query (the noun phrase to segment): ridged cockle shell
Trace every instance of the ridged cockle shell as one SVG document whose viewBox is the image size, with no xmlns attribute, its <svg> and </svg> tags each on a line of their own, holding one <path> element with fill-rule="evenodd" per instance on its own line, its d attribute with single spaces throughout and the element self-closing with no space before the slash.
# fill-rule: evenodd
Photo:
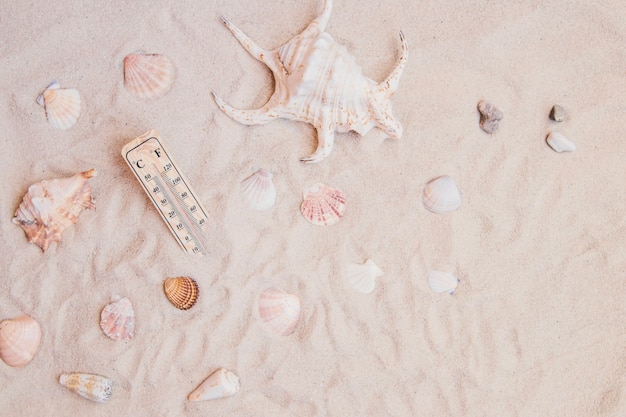
<svg viewBox="0 0 626 417">
<path fill-rule="evenodd" d="M 39 347 L 42 335 L 40 325 L 34 319 L 27 315 L 23 315 L 13 319 L 4 320 L 0 322 L 0 358 L 8 365 L 14 367 L 23 367 L 31 361 L 37 352 Z"/>
<path fill-rule="evenodd" d="M 95 169 L 91 169 L 68 178 L 45 180 L 30 186 L 20 205 L 16 211 L 12 222 L 23 228 L 30 243 L 36 243 L 44 252 L 51 242 L 56 242 L 60 241 L 63 230 L 70 225 L 76 223 L 78 215 L 85 209 L 95 209 L 95 204 L 89 179 L 96 175 Z"/>
<path fill-rule="evenodd" d="M 345 133 L 352 130 L 363 136 L 375 126 L 392 138 L 401 138 L 402 126 L 392 115 L 391 98 L 397 87 L 408 57 L 408 48 L 404 36 L 400 32 L 401 50 L 398 62 L 384 81 L 379 84 L 364 76 L 361 69 L 345 48 L 324 31 L 331 15 L 332 0 L 326 0 L 321 14 L 301 33 L 285 44 L 274 50 L 268 51 L 257 45 L 227 19 L 222 18 L 225 25 L 252 56 L 268 66 L 275 78 L 275 92 L 267 103 L 260 109 L 250 110 L 235 109 L 213 94 L 218 107 L 236 121 L 245 124 L 262 124 L 278 118 L 308 122 L 317 129 L 318 143 L 316 151 L 309 156 L 302 158 L 303 162 L 318 162 L 328 156 L 333 146 L 335 132 Z"/>
</svg>

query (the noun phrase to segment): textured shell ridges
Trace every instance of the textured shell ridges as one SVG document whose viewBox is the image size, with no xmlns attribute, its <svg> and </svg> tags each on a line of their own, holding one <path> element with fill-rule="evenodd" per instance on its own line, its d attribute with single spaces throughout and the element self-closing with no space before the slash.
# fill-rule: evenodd
<svg viewBox="0 0 626 417">
<path fill-rule="evenodd" d="M 172 63 L 166 56 L 159 54 L 129 54 L 124 59 L 124 84 L 127 90 L 137 97 L 144 99 L 148 99 L 157 98 L 165 94 L 170 88 L 174 79 L 174 67 Z"/>
<path fill-rule="evenodd" d="M 175 278 L 167 278 L 164 282 L 164 291 L 167 299 L 177 308 L 182 310 L 186 310 L 192 307 L 196 303 L 199 293 L 199 289 L 198 285 L 194 279 L 189 277 L 177 277 Z"/>
<path fill-rule="evenodd" d="M 63 129 L 68 129 L 76 123 L 79 117 L 81 110 L 81 98 L 78 90 L 67 88 L 60 88 L 60 86 L 56 81 L 51 83 L 37 99 L 37 103 L 43 106 L 45 110 L 47 119 L 50 125 L 56 128 Z"/>
<path fill-rule="evenodd" d="M 92 169 L 67 178 L 45 180 L 30 186 L 20 205 L 16 211 L 12 222 L 22 227 L 25 232 L 29 242 L 38 245 L 43 251 L 47 250 L 50 243 L 60 241 L 63 230 L 67 227 L 77 222 L 78 215 L 85 209 L 95 209 L 95 204 L 89 179 L 96 175 L 96 171 Z"/>
<path fill-rule="evenodd" d="M 23 315 L 13 319 L 4 320 L 0 322 L 0 358 L 8 365 L 12 367 L 23 367 L 33 359 L 37 352 L 40 344 L 42 333 L 39 323 L 28 315 Z"/>
</svg>

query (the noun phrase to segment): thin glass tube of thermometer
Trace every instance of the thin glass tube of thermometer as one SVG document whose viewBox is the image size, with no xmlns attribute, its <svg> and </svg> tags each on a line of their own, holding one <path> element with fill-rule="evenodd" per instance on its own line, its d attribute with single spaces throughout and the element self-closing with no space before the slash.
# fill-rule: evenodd
<svg viewBox="0 0 626 417">
<path fill-rule="evenodd" d="M 128 164 L 181 247 L 187 253 L 204 255 L 207 253 L 205 244 L 206 230 L 208 226 L 208 215 L 189 183 L 178 167 L 156 131 L 152 130 L 126 144 L 122 149 L 122 156 Z"/>
</svg>

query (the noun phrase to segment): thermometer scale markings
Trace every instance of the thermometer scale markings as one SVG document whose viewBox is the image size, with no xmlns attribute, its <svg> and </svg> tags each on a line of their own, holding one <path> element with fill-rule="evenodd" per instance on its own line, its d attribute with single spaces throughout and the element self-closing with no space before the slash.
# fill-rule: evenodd
<svg viewBox="0 0 626 417">
<path fill-rule="evenodd" d="M 207 224 L 208 216 L 183 175 L 178 169 L 170 154 L 160 140 L 156 131 L 152 130 L 128 143 L 122 150 L 122 154 L 146 192 L 175 237 L 180 246 L 188 253 L 207 254 L 204 240 L 205 233 L 203 229 Z M 162 171 L 159 166 L 163 167 Z"/>
</svg>

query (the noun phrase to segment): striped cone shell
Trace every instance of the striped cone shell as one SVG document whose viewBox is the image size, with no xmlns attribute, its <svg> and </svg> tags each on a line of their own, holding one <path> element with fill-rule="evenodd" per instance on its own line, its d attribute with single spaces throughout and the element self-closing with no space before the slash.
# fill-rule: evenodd
<svg viewBox="0 0 626 417">
<path fill-rule="evenodd" d="M 175 307 L 182 310 L 186 310 L 192 307 L 196 302 L 199 292 L 199 288 L 195 280 L 189 277 L 179 277 L 175 278 L 167 278 L 164 282 L 164 291 L 167 298 Z"/>
</svg>

